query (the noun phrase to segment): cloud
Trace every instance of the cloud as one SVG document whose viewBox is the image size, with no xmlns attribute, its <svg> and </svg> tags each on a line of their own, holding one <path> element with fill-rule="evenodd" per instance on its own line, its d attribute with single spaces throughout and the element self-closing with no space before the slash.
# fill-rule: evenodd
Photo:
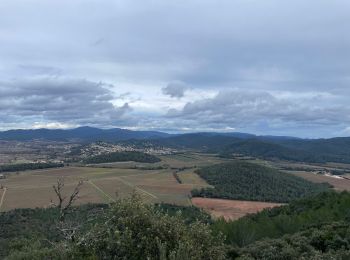
<svg viewBox="0 0 350 260">
<path fill-rule="evenodd" d="M 350 123 L 350 106 L 338 102 L 334 102 L 334 97 L 330 95 L 323 95 L 312 93 L 301 96 L 295 93 L 274 93 L 254 91 L 246 91 L 234 89 L 230 90 L 220 91 L 215 97 L 189 102 L 181 109 L 170 109 L 166 115 L 170 120 L 183 122 L 182 125 L 186 124 L 198 127 L 216 127 L 221 126 L 222 130 L 226 127 L 231 127 L 239 129 L 250 129 L 261 130 L 263 126 L 267 130 L 282 129 L 289 126 L 294 132 L 298 128 L 307 129 L 321 128 L 328 127 L 329 125 L 340 126 L 346 122 Z"/>
<path fill-rule="evenodd" d="M 0 83 L 0 125 L 10 120 L 24 120 L 22 121 L 31 120 L 41 122 L 46 120 L 49 127 L 51 122 L 51 124 L 60 126 L 66 124 L 73 124 L 77 125 L 86 124 L 94 124 L 99 125 L 116 123 L 125 119 L 125 115 L 131 110 L 130 106 L 126 103 L 119 107 L 113 106 L 114 94 L 110 89 L 111 86 L 106 84 L 93 82 L 88 80 L 62 77 L 39 77 L 37 78 L 23 79 Z"/>
<path fill-rule="evenodd" d="M 64 129 L 73 128 L 77 126 L 72 124 L 67 124 L 56 122 L 45 123 L 39 122 L 33 122 L 35 123 L 31 126 L 29 127 L 32 129 L 43 129 L 41 128 L 48 129 Z"/>
<path fill-rule="evenodd" d="M 169 83 L 166 87 L 162 88 L 162 92 L 164 95 L 168 95 L 173 98 L 182 98 L 184 95 L 187 88 L 187 87 L 184 83 L 180 82 L 171 82 L 173 83 Z"/>
<path fill-rule="evenodd" d="M 59 1 L 27 0 L 2 0 L 0 6 L 0 80 L 0 127 L 32 126 L 34 122 L 72 124 L 95 124 L 101 126 L 147 127 L 151 129 L 224 129 L 230 127 L 250 132 L 265 133 L 288 131 L 303 136 L 315 133 L 326 136 L 333 136 L 348 126 L 350 83 L 350 35 L 348 31 L 350 20 L 349 10 L 350 2 L 343 0 L 303 0 L 283 1 L 277 0 L 263 1 L 259 0 L 145 1 L 107 1 L 93 0 Z M 197 94 L 221 92 L 217 96 Z M 172 108 L 166 116 L 161 113 Z M 111 85 L 98 82 L 109 82 Z"/>
</svg>

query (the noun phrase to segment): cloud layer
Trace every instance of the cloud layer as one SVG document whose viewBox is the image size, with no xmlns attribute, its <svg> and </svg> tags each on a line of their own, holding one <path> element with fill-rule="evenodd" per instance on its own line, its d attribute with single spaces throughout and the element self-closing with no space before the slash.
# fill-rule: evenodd
<svg viewBox="0 0 350 260">
<path fill-rule="evenodd" d="M 106 127 L 117 126 L 138 129 L 142 128 L 174 131 L 212 129 L 225 131 L 233 129 L 261 134 L 285 134 L 311 137 L 347 135 L 350 124 L 348 99 L 350 95 L 350 35 L 348 31 L 350 24 L 350 2 L 346 0 L 290 0 L 286 1 L 274 0 L 262 1 L 258 0 L 146 1 L 78 0 L 74 1 L 14 0 L 5 0 L 0 2 L 0 129 L 36 126 L 40 125 L 57 126 L 93 125 Z"/>
<path fill-rule="evenodd" d="M 97 125 L 112 124 L 123 119 L 124 114 L 130 110 L 130 106 L 126 103 L 118 108 L 111 103 L 115 98 L 109 86 L 102 83 L 97 83 L 82 79 L 77 79 L 57 77 L 38 77 L 40 78 L 23 79 L 10 82 L 0 82 L 0 90 L 1 94 L 0 99 L 0 123 L 13 122 L 20 122 L 24 120 L 35 122 L 62 122 L 73 125 L 90 124 L 92 123 Z"/>
</svg>

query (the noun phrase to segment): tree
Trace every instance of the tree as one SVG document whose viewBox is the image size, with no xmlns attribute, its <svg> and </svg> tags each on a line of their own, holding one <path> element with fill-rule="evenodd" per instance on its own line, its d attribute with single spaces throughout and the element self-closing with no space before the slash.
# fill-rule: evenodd
<svg viewBox="0 0 350 260">
<path fill-rule="evenodd" d="M 81 179 L 75 187 L 73 191 L 70 195 L 67 202 L 66 201 L 67 197 L 63 195 L 64 182 L 64 178 L 59 178 L 57 181 L 57 185 L 53 185 L 53 188 L 58 199 L 58 204 L 54 203 L 51 199 L 52 206 L 53 205 L 58 208 L 60 212 L 59 219 L 60 222 L 64 222 L 66 214 L 68 213 L 71 208 L 73 204 L 79 197 L 79 193 L 82 185 L 83 185 L 83 181 Z"/>
</svg>

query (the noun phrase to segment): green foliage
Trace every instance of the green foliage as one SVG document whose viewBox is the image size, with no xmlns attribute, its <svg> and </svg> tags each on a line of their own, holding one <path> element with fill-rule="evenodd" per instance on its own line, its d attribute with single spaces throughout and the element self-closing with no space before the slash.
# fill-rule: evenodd
<svg viewBox="0 0 350 260">
<path fill-rule="evenodd" d="M 333 192 L 327 192 L 292 202 L 288 205 L 270 209 L 263 210 L 262 212 L 244 217 L 236 221 L 226 221 L 221 219 L 213 223 L 212 227 L 214 231 L 223 233 L 226 237 L 226 242 L 234 246 L 243 247 L 256 241 L 266 238 L 279 238 L 286 234 L 292 234 L 312 226 L 339 221 L 350 221 L 350 193 L 346 192 L 339 193 Z"/>
<path fill-rule="evenodd" d="M 288 202 L 294 199 L 300 198 L 311 194 L 318 193 L 327 189 L 330 186 L 326 184 L 315 184 L 287 173 L 283 173 L 271 168 L 252 163 L 240 161 L 234 161 L 236 162 L 214 165 L 195 171 L 210 184 L 215 187 L 192 191 L 192 196 L 246 200 L 263 201 L 278 202 Z"/>
<path fill-rule="evenodd" d="M 72 239 L 68 239 L 62 233 L 57 222 L 58 212 L 55 208 L 49 209 L 17 210 L 0 214 L 1 231 L 0 236 L 3 240 L 0 244 L 0 258 L 11 259 L 158 259 L 162 260 L 209 259 L 224 259 L 226 252 L 222 237 L 214 235 L 208 224 L 203 221 L 195 219 L 195 215 L 202 216 L 201 212 L 192 208 L 179 211 L 175 207 L 144 204 L 136 194 L 129 199 L 121 199 L 107 208 L 91 205 L 79 207 L 67 217 L 65 225 L 78 227 L 78 231 Z"/>
<path fill-rule="evenodd" d="M 73 249 L 77 257 L 95 259 L 185 259 L 224 259 L 225 253 L 222 241 L 219 236 L 213 236 L 208 225 L 197 221 L 190 224 L 186 225 L 180 215 L 176 216 L 170 216 L 162 213 L 151 205 L 146 205 L 135 195 L 128 199 L 119 200 L 113 205 L 102 223 L 97 225 L 73 245 Z"/>
<path fill-rule="evenodd" d="M 201 221 L 199 222 L 210 224 L 213 222 L 209 214 L 202 210 L 194 206 L 180 206 L 171 204 L 167 204 L 163 203 L 162 204 L 158 204 L 156 205 L 156 209 L 171 216 L 181 215 L 185 222 L 186 223 L 192 223 L 196 221 Z"/>
<path fill-rule="evenodd" d="M 45 163 L 28 163 L 12 164 L 0 165 L 0 172 L 13 172 L 29 170 L 43 169 L 47 168 L 51 168 L 64 167 L 64 164 L 62 163 L 56 163 L 49 162 Z"/>
<path fill-rule="evenodd" d="M 57 221 L 59 218 L 59 210 L 55 208 L 49 208 L 45 209 L 39 208 L 34 209 L 17 209 L 7 212 L 0 213 L 0 260 L 10 253 L 12 247 L 19 241 L 24 241 L 22 248 L 28 248 L 31 243 L 27 241 L 39 241 L 41 245 L 46 244 L 41 241 L 46 241 L 57 242 L 63 239 L 62 233 L 59 230 Z M 79 231 L 83 232 L 83 231 L 88 229 L 93 223 L 96 219 L 92 217 L 98 214 L 102 214 L 104 210 L 107 206 L 102 204 L 87 204 L 72 209 L 72 211 L 67 216 L 66 223 L 72 225 L 79 226 Z M 16 248 L 19 250 L 18 245 Z"/>
<path fill-rule="evenodd" d="M 286 235 L 279 239 L 269 239 L 256 242 L 240 250 L 238 250 L 240 255 L 239 259 L 306 259 L 350 259 L 350 223 L 339 223 L 335 222 L 335 223 L 316 226 L 292 235 Z"/>
<path fill-rule="evenodd" d="M 48 259 L 63 260 L 68 259 L 72 256 L 68 254 L 68 252 L 63 243 L 58 243 L 53 246 L 49 241 L 39 240 L 33 238 L 31 239 L 21 239 L 13 241 L 10 246 L 11 250 L 11 254 L 4 259 L 7 260 L 22 260 L 43 259 Z"/>
<path fill-rule="evenodd" d="M 124 152 L 116 152 L 107 154 L 103 154 L 91 157 L 88 158 L 84 160 L 84 163 L 90 164 L 101 163 L 122 162 L 128 161 L 132 161 L 146 163 L 154 163 L 162 161 L 157 157 L 156 156 L 140 152 L 132 151 L 126 151 Z"/>
</svg>

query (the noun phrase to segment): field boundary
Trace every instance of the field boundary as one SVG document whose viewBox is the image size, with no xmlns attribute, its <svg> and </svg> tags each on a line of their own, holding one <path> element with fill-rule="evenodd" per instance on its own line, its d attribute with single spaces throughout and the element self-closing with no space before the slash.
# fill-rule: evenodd
<svg viewBox="0 0 350 260">
<path fill-rule="evenodd" d="M 120 181 L 129 186 L 147 195 L 153 197 L 151 198 L 157 199 L 158 197 L 151 193 L 145 190 L 140 188 L 125 180 L 120 177 L 117 177 Z"/>
<path fill-rule="evenodd" d="M 91 185 L 98 191 L 103 195 L 109 200 L 113 202 L 115 202 L 117 201 L 110 196 L 110 195 L 103 191 L 103 190 L 90 180 L 87 182 Z"/>
<path fill-rule="evenodd" d="M 7 189 L 6 186 L 3 191 L 3 192 L 0 202 L 0 212 L 4 201 L 4 200 Z"/>
</svg>

